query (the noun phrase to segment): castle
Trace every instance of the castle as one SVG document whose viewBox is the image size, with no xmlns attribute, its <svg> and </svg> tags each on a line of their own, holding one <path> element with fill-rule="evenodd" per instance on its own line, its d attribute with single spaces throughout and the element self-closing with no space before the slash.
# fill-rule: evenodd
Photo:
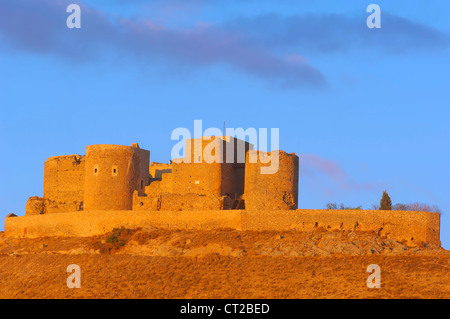
<svg viewBox="0 0 450 319">
<path fill-rule="evenodd" d="M 184 157 L 173 160 L 168 164 L 150 162 L 150 151 L 141 149 L 137 143 L 130 146 L 114 145 L 91 145 L 86 148 L 86 156 L 72 155 L 52 157 L 45 162 L 43 196 L 29 198 L 26 205 L 25 216 L 8 215 L 5 219 L 5 237 L 90 236 L 104 234 L 118 227 L 135 228 L 197 229 L 204 230 L 229 228 L 239 230 L 262 231 L 290 231 L 313 232 L 318 230 L 346 232 L 362 231 L 389 238 L 414 246 L 440 247 L 440 217 L 439 213 L 402 211 L 308 209 L 298 209 L 299 156 L 275 149 L 268 153 L 253 149 L 253 144 L 228 136 L 193 138 L 186 140 Z"/>
<path fill-rule="evenodd" d="M 146 210 L 157 211 L 174 210 L 178 211 L 189 210 L 272 209 L 278 210 L 297 209 L 298 203 L 298 178 L 299 162 L 298 155 L 277 151 L 277 169 L 274 174 L 260 174 L 260 168 L 268 165 L 258 159 L 268 154 L 253 150 L 253 144 L 229 136 L 207 137 L 186 140 L 185 157 L 173 160 L 170 164 L 150 163 L 150 152 L 140 148 L 137 142 L 131 146 L 113 145 L 91 145 L 86 148 L 86 156 L 72 155 L 51 157 L 45 162 L 43 197 L 32 197 L 27 201 L 26 215 L 34 215 L 81 211 Z M 254 154 L 256 160 L 250 160 Z"/>
</svg>

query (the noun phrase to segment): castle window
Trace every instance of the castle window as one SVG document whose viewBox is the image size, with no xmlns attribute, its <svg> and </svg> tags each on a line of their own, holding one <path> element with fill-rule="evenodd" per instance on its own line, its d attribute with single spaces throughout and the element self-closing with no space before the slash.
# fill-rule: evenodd
<svg viewBox="0 0 450 319">
<path fill-rule="evenodd" d="M 93 172 L 94 176 L 97 176 L 99 172 L 99 167 L 96 163 L 96 165 L 94 165 L 94 171 Z"/>
<path fill-rule="evenodd" d="M 113 167 L 112 165 L 112 176 L 117 176 L 118 174 L 118 167 L 114 165 Z"/>
<path fill-rule="evenodd" d="M 141 189 L 144 189 L 144 184 L 142 179 L 141 182 Z"/>
</svg>

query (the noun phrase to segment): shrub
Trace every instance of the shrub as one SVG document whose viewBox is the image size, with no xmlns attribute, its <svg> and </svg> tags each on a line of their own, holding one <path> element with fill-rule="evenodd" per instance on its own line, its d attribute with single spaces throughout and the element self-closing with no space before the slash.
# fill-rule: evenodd
<svg viewBox="0 0 450 319">
<path fill-rule="evenodd" d="M 392 210 L 392 205 L 391 200 L 388 194 L 385 189 L 385 191 L 383 191 L 383 193 L 382 197 L 380 201 L 380 210 Z"/>
<path fill-rule="evenodd" d="M 330 202 L 326 204 L 326 209 L 331 209 L 338 210 L 336 209 L 345 210 L 362 210 L 362 206 L 353 207 L 347 206 L 345 206 L 342 202 L 339 206 L 335 203 L 332 203 Z"/>
<path fill-rule="evenodd" d="M 410 211 L 411 211 L 432 212 L 441 214 L 442 213 L 438 206 L 436 205 L 430 205 L 432 206 L 422 203 L 416 202 L 414 203 L 406 204 L 402 204 L 398 203 L 393 206 L 393 210 Z"/>
</svg>

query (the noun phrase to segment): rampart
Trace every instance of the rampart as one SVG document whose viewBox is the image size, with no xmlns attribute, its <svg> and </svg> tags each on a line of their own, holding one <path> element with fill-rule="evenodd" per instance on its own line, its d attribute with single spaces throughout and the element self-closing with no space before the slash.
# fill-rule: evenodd
<svg viewBox="0 0 450 319">
<path fill-rule="evenodd" d="M 269 231 L 277 231 L 281 232 L 291 230 L 303 232 L 308 232 L 316 230 L 369 232 L 405 243 L 410 246 L 416 246 L 425 244 L 431 247 L 440 247 L 440 215 L 436 213 L 403 211 L 328 210 L 302 210 L 266 211 L 236 210 L 225 211 L 221 210 L 175 211 L 89 211 L 42 215 L 36 215 L 9 217 L 5 218 L 5 236 L 10 237 L 27 237 L 31 238 L 49 236 L 90 236 L 103 234 L 117 227 L 138 228 L 154 227 L 176 229 L 204 229 L 202 230 L 229 228 L 240 230 Z"/>
</svg>

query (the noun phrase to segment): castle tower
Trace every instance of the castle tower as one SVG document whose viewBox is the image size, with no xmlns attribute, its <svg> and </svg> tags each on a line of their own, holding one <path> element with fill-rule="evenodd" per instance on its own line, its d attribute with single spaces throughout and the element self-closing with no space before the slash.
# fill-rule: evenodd
<svg viewBox="0 0 450 319">
<path fill-rule="evenodd" d="M 273 151 L 270 153 L 252 150 L 247 153 L 245 169 L 245 208 L 251 210 L 289 210 L 298 208 L 298 184 L 299 158 L 294 154 L 288 154 L 283 151 Z M 271 162 L 267 162 L 271 159 Z"/>
<path fill-rule="evenodd" d="M 148 183 L 149 177 L 149 170 L 150 152 L 139 148 L 138 144 L 133 144 L 132 147 L 119 145 L 91 145 L 86 148 L 85 177 L 84 210 L 132 210 L 133 192 L 137 190 L 140 195 L 144 193 L 145 187 Z"/>
<path fill-rule="evenodd" d="M 67 212 L 82 210 L 84 197 L 85 169 L 85 156 L 73 155 L 69 155 L 65 156 L 56 156 L 48 158 L 44 165 L 44 177 L 43 198 L 53 203 L 45 208 L 46 213 Z"/>
<path fill-rule="evenodd" d="M 186 151 L 184 160 L 180 163 L 174 163 L 172 171 L 173 173 L 173 191 L 180 194 L 189 193 L 194 193 L 203 195 L 220 196 L 228 195 L 233 197 L 242 195 L 244 191 L 244 178 L 245 154 L 249 149 L 253 149 L 253 145 L 245 141 L 229 136 L 205 136 L 200 138 L 186 139 Z"/>
</svg>

